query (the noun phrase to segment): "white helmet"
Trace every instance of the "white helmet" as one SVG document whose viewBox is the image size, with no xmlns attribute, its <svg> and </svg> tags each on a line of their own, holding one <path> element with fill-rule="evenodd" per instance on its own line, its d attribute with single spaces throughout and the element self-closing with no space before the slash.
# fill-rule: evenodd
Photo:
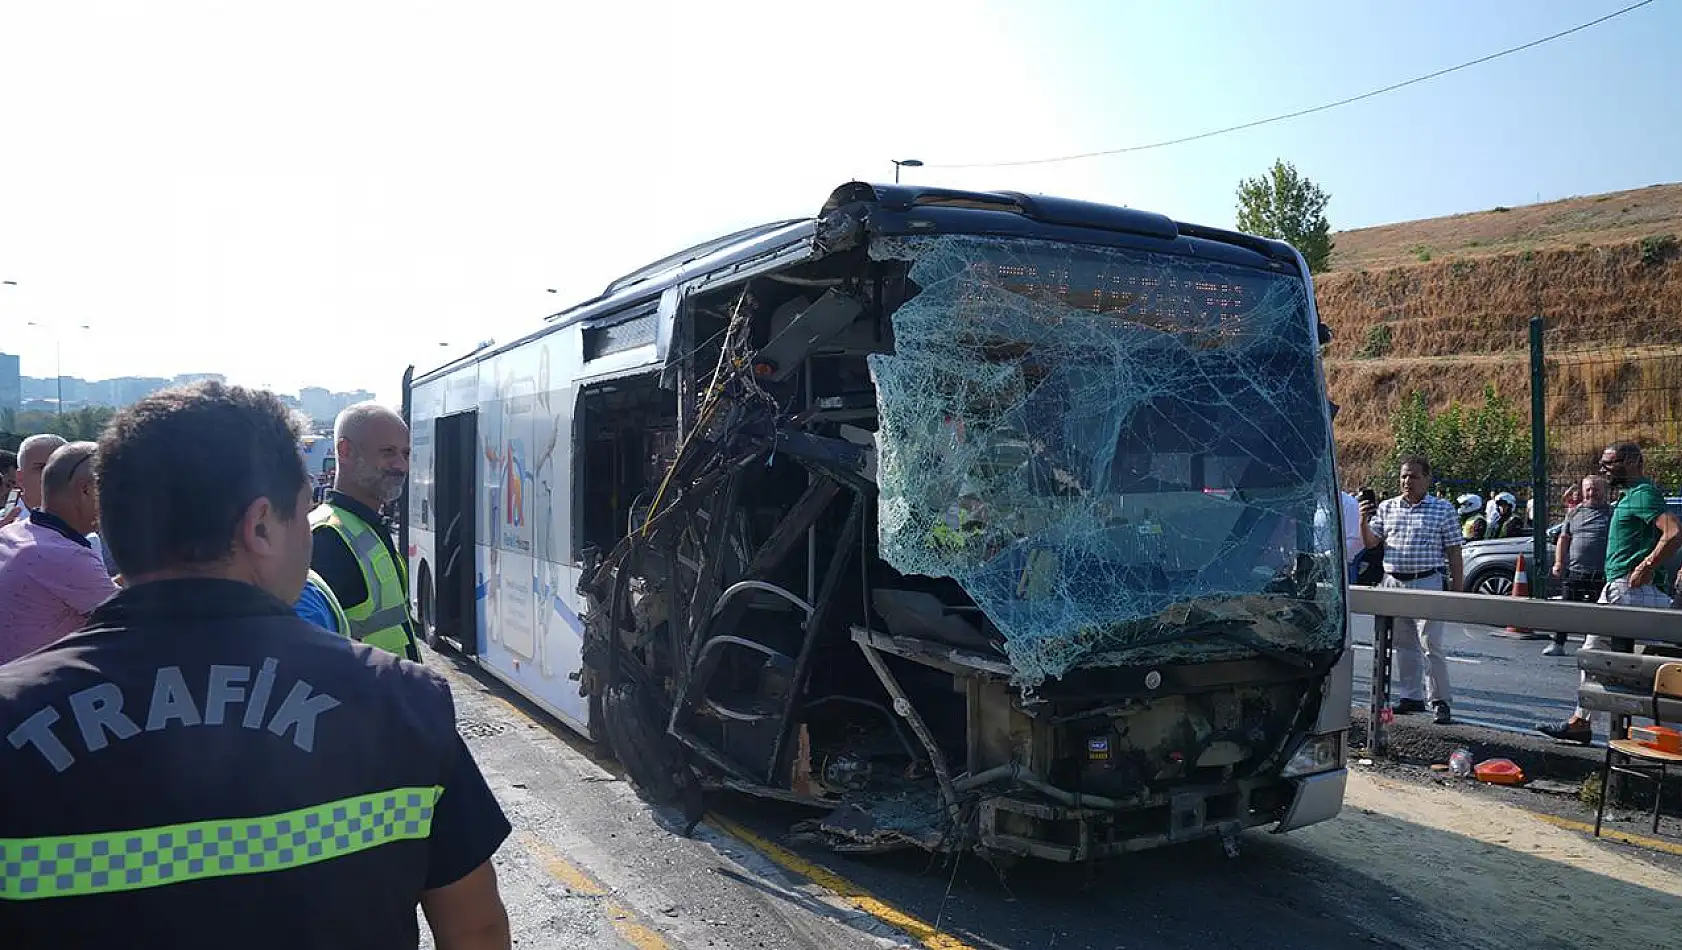
<svg viewBox="0 0 1682 950">
<path fill-rule="evenodd" d="M 1496 495 L 1494 499 L 1497 503 L 1504 502 L 1511 508 L 1516 509 L 1517 503 L 1516 496 L 1508 492 L 1501 492 Z"/>
<path fill-rule="evenodd" d="M 1476 513 L 1483 508 L 1484 503 L 1480 495 L 1469 493 L 1457 497 L 1458 515 L 1465 516 Z"/>
</svg>

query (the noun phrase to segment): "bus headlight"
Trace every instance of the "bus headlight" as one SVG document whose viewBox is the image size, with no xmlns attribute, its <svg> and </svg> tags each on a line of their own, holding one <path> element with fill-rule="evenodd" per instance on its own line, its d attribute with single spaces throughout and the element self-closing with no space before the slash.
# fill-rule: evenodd
<svg viewBox="0 0 1682 950">
<path fill-rule="evenodd" d="M 1298 777 L 1330 771 L 1345 767 L 1344 732 L 1308 736 L 1298 748 L 1281 773 L 1283 777 Z"/>
</svg>

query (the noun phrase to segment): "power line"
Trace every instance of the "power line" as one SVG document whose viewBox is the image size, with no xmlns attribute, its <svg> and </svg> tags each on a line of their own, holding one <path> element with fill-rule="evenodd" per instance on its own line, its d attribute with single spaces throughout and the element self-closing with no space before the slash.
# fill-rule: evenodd
<svg viewBox="0 0 1682 950">
<path fill-rule="evenodd" d="M 1374 97 L 1529 49 L 1587 29 L 1650 4 L 1655 0 L 1640 1 L 1586 23 L 1507 49 L 1410 79 L 1324 104 L 1231 126 L 1153 143 L 1046 158 L 1005 161 L 945 164 L 929 163 L 926 167 L 940 169 L 988 168 L 1023 166 L 1053 163 L 1151 150 L 1209 138 L 1325 111 Z"/>
</svg>

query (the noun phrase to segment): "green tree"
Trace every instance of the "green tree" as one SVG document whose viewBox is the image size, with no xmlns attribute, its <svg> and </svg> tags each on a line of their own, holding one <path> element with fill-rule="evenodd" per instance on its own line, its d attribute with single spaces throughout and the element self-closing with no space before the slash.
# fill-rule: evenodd
<svg viewBox="0 0 1682 950">
<path fill-rule="evenodd" d="M 54 433 L 70 441 L 96 441 L 116 411 L 109 406 L 89 406 L 74 410 L 60 417 L 56 412 L 40 411 L 13 412 L 8 422 L 0 431 L 0 448 L 15 450 L 16 444 L 28 436 L 43 433 Z"/>
<path fill-rule="evenodd" d="M 1392 470 L 1403 455 L 1420 454 L 1431 460 L 1435 480 L 1467 487 L 1486 494 L 1497 486 L 1528 481 L 1530 444 L 1527 429 L 1516 408 L 1491 385 L 1485 384 L 1482 405 L 1470 410 L 1455 401 L 1438 413 L 1430 412 L 1423 393 L 1413 392 L 1394 415 L 1392 425 L 1395 449 Z"/>
<path fill-rule="evenodd" d="M 1299 175 L 1294 166 L 1277 159 L 1265 175 L 1242 180 L 1238 187 L 1237 227 L 1240 231 L 1285 241 L 1302 252 L 1312 272 L 1323 272 L 1327 267 L 1334 244 L 1324 211 L 1330 199 L 1328 194 L 1310 180 Z"/>
<path fill-rule="evenodd" d="M 1389 466 L 1390 474 L 1394 474 L 1400 458 L 1410 455 L 1424 455 L 1428 457 L 1432 454 L 1431 429 L 1432 418 L 1423 393 L 1413 392 L 1404 402 L 1393 418 L 1392 425 L 1394 440 L 1394 452 Z"/>
</svg>

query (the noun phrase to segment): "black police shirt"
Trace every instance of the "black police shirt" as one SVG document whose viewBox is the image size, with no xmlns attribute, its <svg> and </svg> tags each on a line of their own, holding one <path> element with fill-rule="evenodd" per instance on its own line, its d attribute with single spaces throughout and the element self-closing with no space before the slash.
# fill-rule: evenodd
<svg viewBox="0 0 1682 950">
<path fill-rule="evenodd" d="M 423 891 L 452 884 L 491 858 L 511 829 L 456 729 L 449 685 L 434 671 L 319 630 L 257 587 L 233 581 L 196 579 L 150 582 L 122 591 L 96 610 L 87 628 L 0 668 L 0 770 L 0 944 L 7 948 L 71 947 L 414 948 L 418 942 L 416 903 Z"/>
</svg>

